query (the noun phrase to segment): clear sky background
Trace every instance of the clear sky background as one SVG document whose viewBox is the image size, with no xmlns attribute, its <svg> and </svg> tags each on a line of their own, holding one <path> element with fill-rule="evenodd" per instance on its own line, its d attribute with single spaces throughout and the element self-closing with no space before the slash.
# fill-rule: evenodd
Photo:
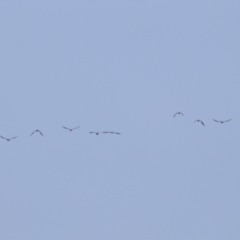
<svg viewBox="0 0 240 240">
<path fill-rule="evenodd" d="M 6 137 L 19 137 L 9 142 L 0 138 L 0 240 L 80 239 L 150 239 L 185 240 L 240 239 L 240 137 L 239 133 L 240 125 L 240 67 L 240 1 L 134 1 L 124 0 L 58 1 L 0 1 L 0 62 L 1 66 L 0 77 L 0 135 Z M 121 135 L 102 134 L 90 136 L 89 131 L 118 131 Z M 221 120 L 232 118 L 231 122 L 220 124 L 213 122 L 213 118 Z M 76 131 L 70 132 L 63 129 L 62 125 L 69 127 L 81 126 Z M 36 134 L 29 136 L 34 129 L 40 129 L 45 137 Z M 180 110 L 186 115 L 173 118 L 173 114 Z M 198 123 L 192 124 L 197 118 L 205 122 L 205 127 Z"/>
</svg>

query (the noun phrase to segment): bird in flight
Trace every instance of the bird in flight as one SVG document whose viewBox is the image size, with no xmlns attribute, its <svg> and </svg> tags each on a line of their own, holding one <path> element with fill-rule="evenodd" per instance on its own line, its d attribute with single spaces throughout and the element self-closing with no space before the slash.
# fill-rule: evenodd
<svg viewBox="0 0 240 240">
<path fill-rule="evenodd" d="M 16 136 L 12 138 L 7 138 L 0 136 L 2 138 L 8 141 L 9 141 L 16 138 L 18 137 Z"/>
<path fill-rule="evenodd" d="M 226 122 L 232 121 L 231 120 L 231 119 L 223 121 L 221 121 L 213 119 L 215 122 L 218 122 L 222 124 Z"/>
<path fill-rule="evenodd" d="M 99 135 L 101 133 L 99 132 L 89 132 L 90 134 L 94 134 Z"/>
<path fill-rule="evenodd" d="M 36 132 L 40 133 L 43 137 L 44 136 L 41 131 L 37 129 L 38 130 L 33 131 L 30 136 L 31 136 Z"/>
<path fill-rule="evenodd" d="M 114 132 L 102 132 L 105 133 L 117 134 L 121 134 L 122 133 Z"/>
<path fill-rule="evenodd" d="M 176 112 L 173 117 L 177 116 L 175 115 L 180 115 L 184 116 L 185 115 L 181 112 Z"/>
<path fill-rule="evenodd" d="M 204 126 L 205 126 L 203 122 L 202 121 L 198 119 L 199 120 L 195 120 L 193 123 L 194 125 L 195 122 L 199 122 Z"/>
<path fill-rule="evenodd" d="M 73 128 L 69 128 L 62 126 L 63 128 L 68 130 L 71 131 L 72 131 L 80 127 L 80 126 Z"/>
</svg>

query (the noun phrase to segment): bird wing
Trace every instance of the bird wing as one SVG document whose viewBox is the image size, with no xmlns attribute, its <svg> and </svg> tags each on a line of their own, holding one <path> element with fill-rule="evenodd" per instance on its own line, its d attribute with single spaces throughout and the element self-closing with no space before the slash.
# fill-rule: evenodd
<svg viewBox="0 0 240 240">
<path fill-rule="evenodd" d="M 175 113 L 173 117 L 174 117 L 179 113 Z"/>
<path fill-rule="evenodd" d="M 30 135 L 31 137 L 35 132 L 37 130 L 33 131 Z"/>
<path fill-rule="evenodd" d="M 199 122 L 201 122 L 203 126 L 205 126 L 203 122 L 201 121 Z"/>
<path fill-rule="evenodd" d="M 1 136 L 0 135 L 1 138 L 6 139 L 5 137 Z"/>
<path fill-rule="evenodd" d="M 213 119 L 215 122 L 220 122 L 220 121 Z"/>
<path fill-rule="evenodd" d="M 116 134 L 122 134 L 117 132 L 116 132 L 112 132 Z"/>
<path fill-rule="evenodd" d="M 62 126 L 65 130 L 66 129 L 71 130 L 69 128 Z"/>
<path fill-rule="evenodd" d="M 73 128 L 71 129 L 73 130 L 78 129 L 80 126 L 77 127 Z"/>
<path fill-rule="evenodd" d="M 111 133 L 109 132 L 102 132 L 105 133 Z"/>
<path fill-rule="evenodd" d="M 44 136 L 40 130 L 39 133 L 43 136 Z"/>
<path fill-rule="evenodd" d="M 196 119 L 192 124 L 192 125 L 196 122 L 198 121 Z"/>
<path fill-rule="evenodd" d="M 11 140 L 17 138 L 17 136 L 16 136 L 12 138 L 9 138 L 9 140 Z"/>
<path fill-rule="evenodd" d="M 232 120 L 230 118 L 229 120 L 223 121 L 224 122 L 228 122 Z"/>
</svg>

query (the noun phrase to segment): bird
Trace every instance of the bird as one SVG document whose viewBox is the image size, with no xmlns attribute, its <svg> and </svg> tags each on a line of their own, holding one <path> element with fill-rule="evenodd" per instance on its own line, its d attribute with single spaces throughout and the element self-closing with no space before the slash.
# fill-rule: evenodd
<svg viewBox="0 0 240 240">
<path fill-rule="evenodd" d="M 31 137 L 35 132 L 39 132 L 42 136 L 44 136 L 41 131 L 37 129 L 38 130 L 33 131 L 30 135 Z"/>
<path fill-rule="evenodd" d="M 199 122 L 204 126 L 205 126 L 203 122 L 202 121 L 198 119 L 199 120 L 195 120 L 193 123 L 194 125 L 195 122 Z"/>
<path fill-rule="evenodd" d="M 183 116 L 185 115 L 181 112 L 176 112 L 173 117 L 175 117 L 177 115 L 183 115 Z"/>
<path fill-rule="evenodd" d="M 69 128 L 62 126 L 63 128 L 68 130 L 71 131 L 72 131 L 80 127 L 80 126 L 73 128 Z"/>
<path fill-rule="evenodd" d="M 99 135 L 101 133 L 99 132 L 89 132 L 90 134 L 94 134 Z"/>
<path fill-rule="evenodd" d="M 12 140 L 13 139 L 17 138 L 17 136 L 11 138 L 7 138 L 0 136 L 2 138 L 8 141 Z"/>
<path fill-rule="evenodd" d="M 121 134 L 122 133 L 114 132 L 102 132 L 105 133 L 117 134 Z"/>
<path fill-rule="evenodd" d="M 231 120 L 231 119 L 223 121 L 221 121 L 213 119 L 213 121 L 218 122 L 222 124 L 226 122 L 232 121 Z"/>
</svg>

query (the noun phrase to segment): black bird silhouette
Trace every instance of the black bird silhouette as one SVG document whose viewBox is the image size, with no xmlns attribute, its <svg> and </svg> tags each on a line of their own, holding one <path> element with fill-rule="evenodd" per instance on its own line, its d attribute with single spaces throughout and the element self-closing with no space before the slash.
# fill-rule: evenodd
<svg viewBox="0 0 240 240">
<path fill-rule="evenodd" d="M 205 126 L 203 122 L 202 121 L 198 119 L 199 120 L 195 120 L 193 123 L 194 125 L 195 122 L 199 122 L 204 126 Z"/>
<path fill-rule="evenodd" d="M 16 136 L 12 138 L 7 138 L 0 136 L 2 138 L 8 141 L 9 141 L 16 138 L 18 137 Z"/>
<path fill-rule="evenodd" d="M 80 126 L 73 128 L 69 128 L 62 126 L 63 128 L 68 130 L 71 131 L 72 131 L 80 127 Z"/>
<path fill-rule="evenodd" d="M 177 115 L 183 115 L 183 116 L 185 115 L 181 112 L 176 112 L 173 117 L 175 117 Z"/>
<path fill-rule="evenodd" d="M 99 135 L 101 133 L 99 132 L 89 132 L 90 134 L 94 134 Z"/>
<path fill-rule="evenodd" d="M 122 133 L 114 132 L 102 132 L 105 133 L 117 134 L 121 134 Z"/>
<path fill-rule="evenodd" d="M 41 131 L 37 129 L 38 130 L 33 131 L 30 136 L 31 136 L 36 132 L 40 133 L 43 137 L 44 136 Z"/>
<path fill-rule="evenodd" d="M 213 119 L 215 122 L 218 122 L 222 124 L 226 122 L 232 121 L 231 120 L 231 119 L 223 121 L 221 121 Z"/>
</svg>

